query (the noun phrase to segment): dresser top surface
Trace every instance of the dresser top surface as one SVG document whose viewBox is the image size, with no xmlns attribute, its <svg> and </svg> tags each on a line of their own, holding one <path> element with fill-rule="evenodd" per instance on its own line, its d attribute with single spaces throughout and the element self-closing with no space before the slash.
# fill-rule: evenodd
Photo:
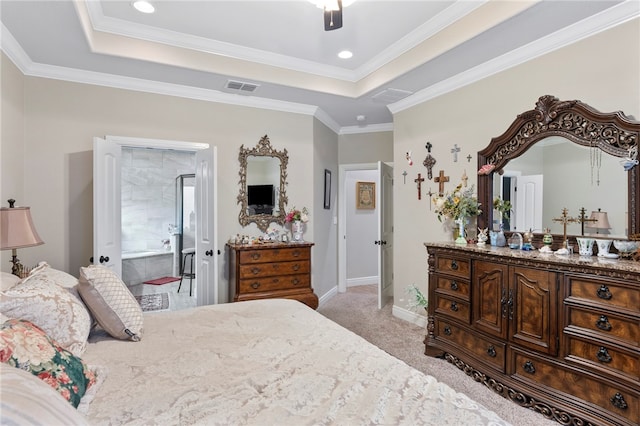
<svg viewBox="0 0 640 426">
<path fill-rule="evenodd" d="M 537 250 L 530 251 L 511 249 L 507 247 L 497 247 L 489 245 L 479 246 L 475 244 L 458 244 L 451 242 L 429 242 L 424 244 L 428 251 L 431 248 L 437 248 L 458 250 L 472 254 L 473 253 L 492 256 L 535 261 L 544 262 L 557 265 L 570 266 L 591 267 L 595 269 L 600 269 L 621 271 L 640 274 L 640 262 L 622 259 L 611 259 L 595 256 L 581 256 L 577 254 L 567 255 L 557 255 L 553 253 L 543 253 Z"/>
<path fill-rule="evenodd" d="M 293 248 L 310 247 L 314 245 L 314 243 L 308 242 L 291 242 L 287 243 L 279 242 L 262 242 L 264 243 L 245 244 L 241 244 L 229 243 L 225 244 L 232 249 L 241 251 L 244 250 L 255 250 L 276 249 Z"/>
</svg>

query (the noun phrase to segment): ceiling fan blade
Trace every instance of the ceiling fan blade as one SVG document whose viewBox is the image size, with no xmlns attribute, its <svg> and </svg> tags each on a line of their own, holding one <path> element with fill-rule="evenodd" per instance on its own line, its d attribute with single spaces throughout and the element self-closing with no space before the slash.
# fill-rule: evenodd
<svg viewBox="0 0 640 426">
<path fill-rule="evenodd" d="M 324 9 L 324 27 L 325 31 L 329 31 L 337 29 L 342 28 L 343 24 L 342 15 L 342 0 L 337 0 L 338 8 L 337 10 L 330 10 Z"/>
</svg>

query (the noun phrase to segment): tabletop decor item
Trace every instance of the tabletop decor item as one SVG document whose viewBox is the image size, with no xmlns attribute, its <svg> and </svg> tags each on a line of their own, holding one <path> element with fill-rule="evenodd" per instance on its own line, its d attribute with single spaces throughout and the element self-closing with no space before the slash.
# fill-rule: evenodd
<svg viewBox="0 0 640 426">
<path fill-rule="evenodd" d="M 444 220 L 451 220 L 457 224 L 459 233 L 455 243 L 466 244 L 465 231 L 465 226 L 470 218 L 481 213 L 480 204 L 474 194 L 474 184 L 464 190 L 462 182 L 456 186 L 453 192 L 442 195 L 433 199 L 436 213 L 440 222 Z"/>
<path fill-rule="evenodd" d="M 285 218 L 285 223 L 291 223 L 291 231 L 292 235 L 291 240 L 294 242 L 303 242 L 304 223 L 309 222 L 308 210 L 305 206 L 301 209 L 296 209 L 294 205 L 292 210 L 288 212 Z"/>
</svg>

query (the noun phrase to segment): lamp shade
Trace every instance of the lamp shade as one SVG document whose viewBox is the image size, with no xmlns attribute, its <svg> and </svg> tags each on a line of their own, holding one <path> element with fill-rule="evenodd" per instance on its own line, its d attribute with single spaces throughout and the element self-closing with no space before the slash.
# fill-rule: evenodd
<svg viewBox="0 0 640 426">
<path fill-rule="evenodd" d="M 4 250 L 35 246 L 40 245 L 44 243 L 39 236 L 33 224 L 29 207 L 0 208 L 0 209 L 0 249 Z"/>
<path fill-rule="evenodd" d="M 609 224 L 607 212 L 599 211 L 592 211 L 590 218 L 591 221 L 587 227 L 599 230 L 607 230 L 611 229 L 611 225 Z"/>
</svg>

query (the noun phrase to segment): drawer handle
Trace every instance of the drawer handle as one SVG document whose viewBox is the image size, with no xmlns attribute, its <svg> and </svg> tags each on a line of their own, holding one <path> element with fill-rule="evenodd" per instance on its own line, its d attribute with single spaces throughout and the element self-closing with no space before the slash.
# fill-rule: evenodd
<svg viewBox="0 0 640 426">
<path fill-rule="evenodd" d="M 301 281 L 297 278 L 296 278 L 292 280 L 292 284 L 294 285 L 298 285 L 300 282 Z"/>
<path fill-rule="evenodd" d="M 597 296 L 602 299 L 606 300 L 610 300 L 612 298 L 612 294 L 607 286 L 603 284 L 597 291 Z"/>
<path fill-rule="evenodd" d="M 256 267 L 255 267 L 251 269 L 251 272 L 255 275 L 259 274 L 261 270 L 260 268 Z"/>
<path fill-rule="evenodd" d="M 452 303 L 451 301 L 450 309 L 455 312 L 456 312 L 460 309 L 459 308 L 456 302 L 454 300 Z"/>
<path fill-rule="evenodd" d="M 612 358 L 608 352 L 607 348 L 601 346 L 596 355 L 596 356 L 598 360 L 604 363 L 610 363 L 612 360 Z"/>
<path fill-rule="evenodd" d="M 457 260 L 452 260 L 451 263 L 451 269 L 455 271 L 458 270 L 458 265 L 456 261 Z"/>
<path fill-rule="evenodd" d="M 535 367 L 531 361 L 526 361 L 523 366 L 524 371 L 530 374 L 534 374 L 536 371 Z"/>
<path fill-rule="evenodd" d="M 457 291 L 459 287 L 457 282 L 454 279 L 452 282 L 451 280 L 450 287 L 453 291 Z"/>
<path fill-rule="evenodd" d="M 494 346 L 492 345 L 491 344 L 487 350 L 487 354 L 491 357 L 496 357 L 496 351 Z"/>
<path fill-rule="evenodd" d="M 452 333 L 451 328 L 449 326 L 445 326 L 444 329 L 444 334 L 448 336 L 450 336 Z"/>
<path fill-rule="evenodd" d="M 260 283 L 254 282 L 255 283 L 251 284 L 251 287 L 254 289 L 258 289 L 260 287 Z"/>
<path fill-rule="evenodd" d="M 258 253 L 253 253 L 252 252 L 251 257 L 253 260 L 257 260 L 262 256 Z"/>
<path fill-rule="evenodd" d="M 295 250 L 294 252 L 293 250 L 292 256 L 295 257 L 299 257 L 301 255 L 301 251 L 299 250 Z"/>
<path fill-rule="evenodd" d="M 598 329 L 605 331 L 610 331 L 612 328 L 612 326 L 608 319 L 606 315 L 601 315 L 601 317 L 597 320 L 595 324 Z"/>
<path fill-rule="evenodd" d="M 292 269 L 295 271 L 298 271 L 300 268 L 301 267 L 300 264 L 295 264 Z"/>
<path fill-rule="evenodd" d="M 618 392 L 614 395 L 614 396 L 610 398 L 610 401 L 613 406 L 619 409 L 626 409 L 629 407 L 628 406 L 622 395 Z"/>
</svg>

